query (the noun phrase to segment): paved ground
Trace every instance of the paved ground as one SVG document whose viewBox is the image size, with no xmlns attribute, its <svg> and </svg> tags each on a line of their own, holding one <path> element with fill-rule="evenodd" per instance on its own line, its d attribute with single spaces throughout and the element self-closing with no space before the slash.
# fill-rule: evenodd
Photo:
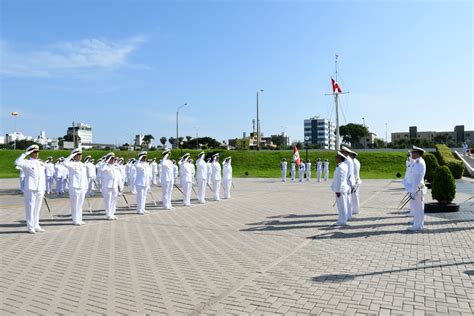
<svg viewBox="0 0 474 316">
<path fill-rule="evenodd" d="M 386 180 L 366 180 L 361 189 L 362 213 L 344 229 L 331 228 L 337 217 L 328 183 L 284 183 L 269 179 L 236 179 L 233 199 L 187 207 L 177 205 L 176 210 L 166 211 L 149 203 L 150 215 L 136 216 L 133 210 L 122 208 L 118 211 L 119 221 L 105 221 L 101 198 L 92 198 L 93 213 L 85 213 L 86 226 L 72 226 L 67 198 L 48 199 L 55 218 L 50 219 L 46 210 L 42 210 L 41 225 L 48 231 L 34 235 L 25 233 L 22 197 L 14 189 L 18 180 L 0 180 L 0 242 L 1 264 L 0 285 L 2 314 L 187 314 L 283 314 L 287 315 L 328 314 L 474 314 L 474 200 L 465 201 L 473 195 L 473 182 L 459 180 L 456 201 L 462 204 L 462 211 L 452 214 L 426 215 L 426 230 L 421 233 L 407 232 L 407 213 L 396 208 L 403 195 L 399 181 Z M 153 188 L 155 197 L 159 195 L 159 188 Z"/>
</svg>

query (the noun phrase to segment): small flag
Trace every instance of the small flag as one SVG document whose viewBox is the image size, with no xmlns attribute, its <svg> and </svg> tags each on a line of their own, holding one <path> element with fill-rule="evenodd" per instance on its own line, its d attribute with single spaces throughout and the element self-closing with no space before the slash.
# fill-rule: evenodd
<svg viewBox="0 0 474 316">
<path fill-rule="evenodd" d="M 12 117 L 13 116 L 15 116 L 19 115 L 19 113 L 15 111 L 13 112 L 11 112 Z"/>
<path fill-rule="evenodd" d="M 298 167 L 301 163 L 301 160 L 299 154 L 298 149 L 295 145 L 294 148 L 294 150 L 293 159 Z"/>
<path fill-rule="evenodd" d="M 333 91 L 333 93 L 342 93 L 342 90 L 337 82 L 332 78 L 331 79 Z"/>
</svg>

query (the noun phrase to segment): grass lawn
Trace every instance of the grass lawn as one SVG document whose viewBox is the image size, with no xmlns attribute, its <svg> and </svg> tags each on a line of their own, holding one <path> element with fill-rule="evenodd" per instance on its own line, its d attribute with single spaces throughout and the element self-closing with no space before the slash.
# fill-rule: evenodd
<svg viewBox="0 0 474 316">
<path fill-rule="evenodd" d="M 292 158 L 292 151 L 250 151 L 246 150 L 238 151 L 223 151 L 219 150 L 213 151 L 206 151 L 206 155 L 208 156 L 216 152 L 221 152 L 221 163 L 224 157 L 232 156 L 233 174 L 234 177 L 247 177 L 278 178 L 281 176 L 280 171 L 280 162 L 283 157 L 288 161 L 288 174 L 289 172 L 289 163 Z M 361 152 L 358 157 L 361 164 L 361 179 L 395 179 L 397 172 L 403 175 L 405 171 L 405 152 Z M 15 169 L 14 160 L 24 151 L 20 150 L 0 150 L 0 178 L 11 178 L 18 177 L 19 172 Z M 331 177 L 335 167 L 335 154 L 333 151 L 317 150 L 309 150 L 308 157 L 312 163 L 312 177 L 315 178 L 315 161 L 318 157 L 323 160 L 328 159 L 330 163 L 329 168 Z M 40 158 L 44 160 L 51 155 L 55 160 L 60 157 L 67 157 L 71 151 L 60 150 L 56 151 L 49 150 L 45 150 L 40 152 Z M 106 154 L 108 151 L 92 150 L 86 150 L 83 156 L 91 155 L 96 160 Z M 126 160 L 132 157 L 137 157 L 138 152 L 115 151 L 117 156 L 122 157 Z M 148 151 L 149 159 L 154 157 L 161 160 L 161 151 Z M 172 158 L 177 160 L 181 155 L 181 150 L 173 150 L 172 154 Z M 200 151 L 194 150 L 183 150 L 183 153 L 189 152 L 194 159 Z M 300 154 L 301 158 L 306 159 L 306 152 L 301 149 Z"/>
</svg>

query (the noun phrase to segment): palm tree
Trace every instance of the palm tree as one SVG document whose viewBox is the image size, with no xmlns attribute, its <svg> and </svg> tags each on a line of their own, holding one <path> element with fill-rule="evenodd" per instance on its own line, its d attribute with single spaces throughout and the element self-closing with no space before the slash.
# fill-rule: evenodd
<svg viewBox="0 0 474 316">
<path fill-rule="evenodd" d="M 166 146 L 165 145 L 167 141 L 167 138 L 165 137 L 161 137 L 160 140 L 160 144 L 161 142 L 162 146 Z"/>
<path fill-rule="evenodd" d="M 152 143 L 152 140 L 154 140 L 154 137 L 150 134 L 148 134 L 143 137 L 143 144 L 148 148 L 150 148 Z"/>
</svg>

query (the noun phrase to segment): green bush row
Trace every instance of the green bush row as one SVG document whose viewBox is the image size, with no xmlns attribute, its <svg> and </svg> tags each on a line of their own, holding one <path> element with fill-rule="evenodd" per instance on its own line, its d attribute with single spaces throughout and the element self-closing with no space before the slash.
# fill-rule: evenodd
<svg viewBox="0 0 474 316">
<path fill-rule="evenodd" d="M 437 157 L 440 164 L 441 165 L 446 165 L 450 170 L 452 174 L 455 179 L 459 179 L 462 178 L 464 171 L 464 167 L 463 162 L 456 159 L 449 148 L 444 144 L 439 144 L 435 145 L 437 152 Z"/>
<path fill-rule="evenodd" d="M 424 159 L 426 164 L 426 168 L 425 179 L 430 183 L 432 183 L 435 172 L 439 165 L 438 161 L 435 155 L 427 152 L 423 155 L 423 159 Z"/>
</svg>

